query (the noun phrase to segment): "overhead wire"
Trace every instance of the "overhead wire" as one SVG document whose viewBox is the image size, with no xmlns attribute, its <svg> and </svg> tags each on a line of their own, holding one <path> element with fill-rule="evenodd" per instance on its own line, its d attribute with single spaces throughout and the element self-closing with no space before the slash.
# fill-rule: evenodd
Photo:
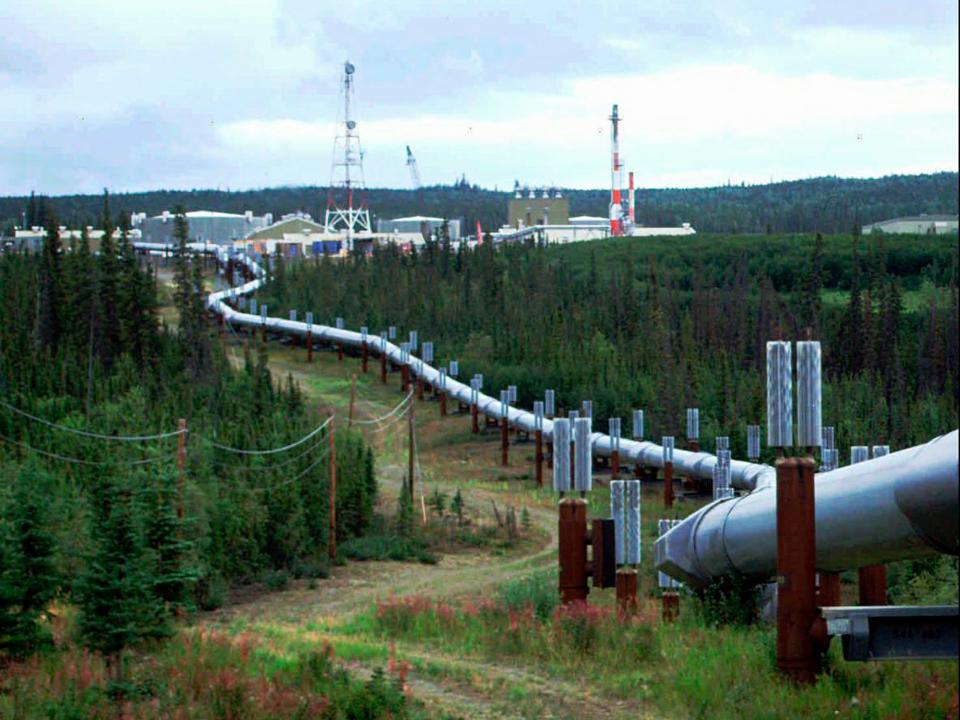
<svg viewBox="0 0 960 720">
<path fill-rule="evenodd" d="M 4 435 L 0 433 L 0 439 L 31 452 L 39 454 L 60 461 L 88 466 L 109 467 L 131 466 L 144 465 L 159 462 L 174 457 L 175 453 L 167 453 L 166 455 L 133 461 L 93 461 L 61 454 L 35 447 Z"/>
<path fill-rule="evenodd" d="M 185 429 L 147 435 L 110 435 L 82 430 L 53 422 L 23 410 L 0 399 L 0 405 L 14 413 L 22 416 L 51 428 L 89 438 L 112 441 L 143 442 L 171 438 L 187 432 Z"/>
<path fill-rule="evenodd" d="M 390 418 L 409 402 L 413 399 L 413 393 L 412 389 L 394 408 L 387 413 L 377 418 L 359 420 L 354 419 L 351 424 L 359 425 L 378 424 Z"/>
<path fill-rule="evenodd" d="M 266 490 L 275 490 L 286 486 L 299 480 L 305 475 L 312 470 L 323 460 L 329 456 L 329 449 L 325 449 L 314 461 L 295 476 L 273 486 L 268 488 L 256 488 L 255 492 L 263 492 Z"/>
<path fill-rule="evenodd" d="M 321 445 L 327 442 L 326 438 L 322 438 L 316 443 L 312 445 L 302 452 L 292 457 L 280 462 L 262 466 L 247 466 L 215 460 L 212 463 L 223 468 L 233 469 L 242 472 L 266 472 L 290 465 L 305 457 L 315 450 Z"/>
<path fill-rule="evenodd" d="M 332 421 L 334 416 L 331 415 L 321 424 L 298 440 L 285 446 L 264 450 L 256 450 L 236 448 L 218 443 L 212 440 L 207 439 L 213 447 L 228 452 L 245 455 L 254 455 L 254 456 L 275 454 L 292 449 L 301 445 L 319 433 Z"/>
</svg>

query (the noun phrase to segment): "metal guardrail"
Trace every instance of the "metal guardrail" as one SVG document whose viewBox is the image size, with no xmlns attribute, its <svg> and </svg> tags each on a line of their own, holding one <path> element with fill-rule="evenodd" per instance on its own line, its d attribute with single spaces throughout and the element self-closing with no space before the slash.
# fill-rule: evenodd
<svg viewBox="0 0 960 720">
<path fill-rule="evenodd" d="M 897 660 L 958 659 L 958 605 L 940 605 L 936 606 L 879 606 L 825 607 L 820 610 L 826 622 L 828 635 L 841 637 L 845 661 L 882 661 Z"/>
</svg>

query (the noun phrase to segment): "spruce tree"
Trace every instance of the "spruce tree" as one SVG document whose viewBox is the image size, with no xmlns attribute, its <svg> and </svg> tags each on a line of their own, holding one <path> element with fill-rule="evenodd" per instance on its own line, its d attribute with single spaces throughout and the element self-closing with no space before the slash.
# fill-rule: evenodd
<svg viewBox="0 0 960 720">
<path fill-rule="evenodd" d="M 51 211 L 48 217 L 40 264 L 40 300 L 38 330 L 38 339 L 41 347 L 54 352 L 60 339 L 61 327 L 61 314 L 63 310 L 63 281 L 61 264 L 62 256 L 58 222 Z"/>
<path fill-rule="evenodd" d="M 55 542 L 52 536 L 45 528 L 45 505 L 40 498 L 41 470 L 31 461 L 19 471 L 13 495 L 12 510 L 7 538 L 0 537 L 6 557 L 0 556 L 3 562 L 0 566 L 0 651 L 16 657 L 28 655 L 51 643 L 50 631 L 39 621 L 48 614 L 50 604 L 56 594 L 59 580 L 53 562 Z"/>
<path fill-rule="evenodd" d="M 193 544 L 184 539 L 184 521 L 177 517 L 176 506 L 177 489 L 175 473 L 162 471 L 146 480 L 147 490 L 144 497 L 144 536 L 148 552 L 149 566 L 153 593 L 168 609 L 178 612 L 189 608 L 193 588 L 197 580 L 197 574 L 190 566 L 190 555 Z"/>
<path fill-rule="evenodd" d="M 98 487 L 92 490 L 93 517 L 91 533 L 95 548 L 77 585 L 76 599 L 79 607 L 78 628 L 86 646 L 106 656 L 114 681 L 123 678 L 123 652 L 149 638 L 162 637 L 170 632 L 161 604 L 153 592 L 154 580 L 146 570 L 144 549 L 136 531 L 135 507 L 131 493 L 114 479 L 102 476 Z"/>
<path fill-rule="evenodd" d="M 109 194 L 105 189 L 101 223 L 103 234 L 98 257 L 98 275 L 99 283 L 97 304 L 98 308 L 98 321 L 96 330 L 97 344 L 100 359 L 104 366 L 109 368 L 120 351 L 119 294 L 119 267 L 116 244 L 113 237 L 114 230 L 110 214 Z"/>
</svg>

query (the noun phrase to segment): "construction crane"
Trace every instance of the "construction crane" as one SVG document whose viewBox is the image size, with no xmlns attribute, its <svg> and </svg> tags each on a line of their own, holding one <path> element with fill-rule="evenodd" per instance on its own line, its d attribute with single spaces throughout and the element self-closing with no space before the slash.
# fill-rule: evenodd
<svg viewBox="0 0 960 720">
<path fill-rule="evenodd" d="M 421 185 L 419 172 L 416 160 L 409 145 L 406 145 L 406 164 L 409 169 L 412 185 L 414 190 L 418 190 Z"/>
</svg>

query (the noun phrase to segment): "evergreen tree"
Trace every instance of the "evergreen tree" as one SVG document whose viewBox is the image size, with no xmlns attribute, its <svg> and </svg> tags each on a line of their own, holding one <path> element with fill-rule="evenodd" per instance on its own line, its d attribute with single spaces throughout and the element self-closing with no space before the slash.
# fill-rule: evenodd
<svg viewBox="0 0 960 720">
<path fill-rule="evenodd" d="M 41 470 L 31 461 L 18 472 L 13 498 L 10 537 L 4 538 L 0 533 L 0 553 L 7 552 L 0 569 L 0 651 L 20 658 L 51 643 L 50 631 L 38 621 L 48 614 L 49 606 L 57 591 L 58 578 L 54 568 L 54 539 L 46 528 L 46 514 L 39 493 Z"/>
<path fill-rule="evenodd" d="M 823 273 L 824 243 L 822 234 L 818 232 L 815 239 L 814 251 L 804 284 L 802 324 L 810 329 L 814 338 L 820 338 L 820 318 L 822 310 Z"/>
<path fill-rule="evenodd" d="M 109 194 L 105 189 L 101 225 L 103 232 L 98 258 L 98 275 L 99 283 L 97 303 L 98 310 L 96 332 L 99 357 L 104 366 L 110 367 L 121 350 L 119 311 L 119 292 L 120 278 L 117 248 L 113 236 L 114 230 L 110 214 Z"/>
<path fill-rule="evenodd" d="M 162 637 L 170 632 L 161 604 L 152 591 L 155 579 L 147 573 L 143 548 L 136 531 L 135 509 L 131 494 L 114 479 L 105 477 L 93 494 L 93 526 L 91 530 L 95 548 L 78 583 L 76 596 L 79 609 L 78 628 L 87 646 L 106 656 L 114 681 L 123 678 L 123 654 L 126 649 L 150 638 Z"/>
<path fill-rule="evenodd" d="M 197 580 L 197 573 L 189 567 L 189 556 L 193 548 L 191 543 L 184 539 L 184 521 L 178 517 L 175 505 L 177 492 L 175 474 L 167 470 L 145 480 L 149 488 L 144 498 L 145 535 L 153 593 L 170 609 L 176 611 L 189 608 L 193 587 Z"/>
<path fill-rule="evenodd" d="M 61 314 L 63 310 L 63 281 L 61 263 L 61 244 L 57 219 L 51 212 L 48 216 L 45 236 L 42 248 L 40 271 L 40 301 L 38 331 L 38 339 L 41 347 L 54 351 L 60 339 L 61 327 Z"/>
<path fill-rule="evenodd" d="M 851 280 L 850 295 L 847 307 L 841 322 L 838 335 L 841 342 L 837 344 L 838 369 L 844 374 L 851 375 L 858 373 L 863 369 L 864 349 L 863 319 L 864 309 L 861 284 L 861 271 L 859 255 L 859 228 L 856 228 L 853 239 L 853 253 L 851 271 Z"/>
</svg>

